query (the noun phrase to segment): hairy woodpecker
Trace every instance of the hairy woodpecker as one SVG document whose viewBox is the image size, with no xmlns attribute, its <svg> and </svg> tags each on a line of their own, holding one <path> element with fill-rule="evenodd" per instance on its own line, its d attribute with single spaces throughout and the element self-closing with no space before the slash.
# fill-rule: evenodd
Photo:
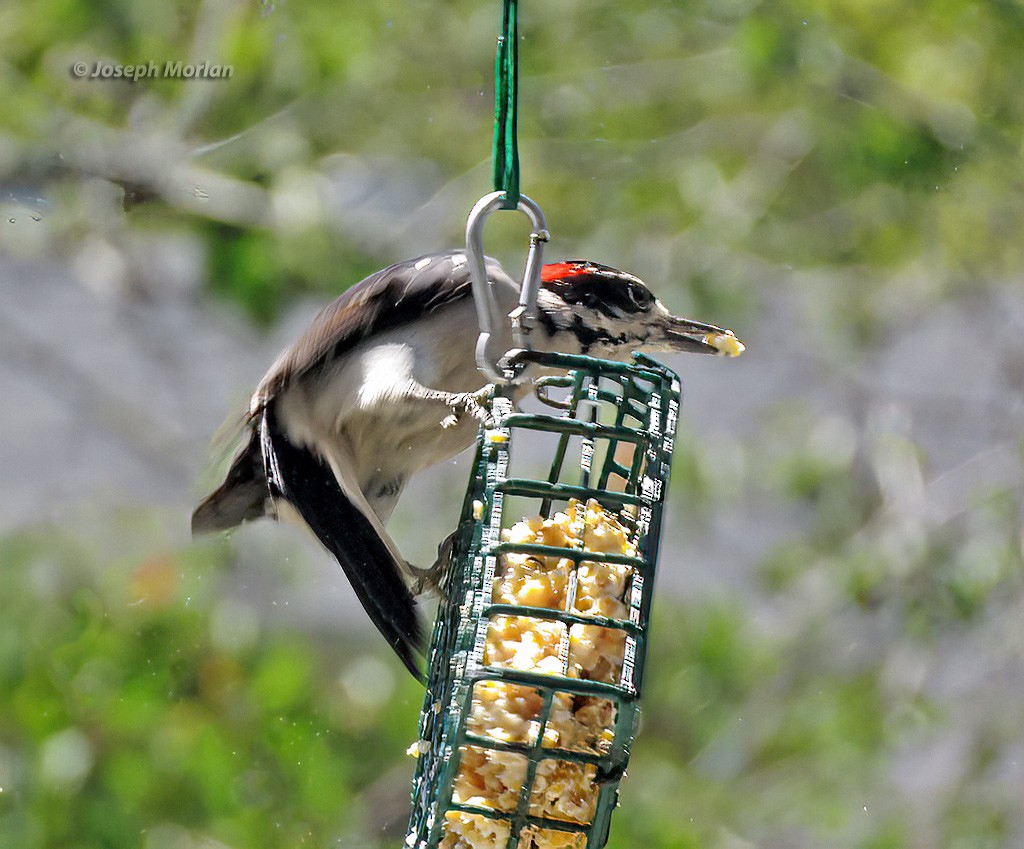
<svg viewBox="0 0 1024 849">
<path fill-rule="evenodd" d="M 279 356 L 257 387 L 242 421 L 244 440 L 221 486 L 201 502 L 192 516 L 192 533 L 223 530 L 262 516 L 300 518 L 339 562 L 372 621 L 412 673 L 419 676 L 416 652 L 422 649 L 421 631 L 407 580 L 418 572 L 406 562 L 384 528 L 410 475 L 454 456 L 474 443 L 480 410 L 476 400 L 484 382 L 473 357 L 478 331 L 468 260 L 463 252 L 446 252 L 394 264 L 362 280 L 321 311 L 300 338 Z M 536 349 L 626 360 L 635 350 L 739 354 L 743 349 L 731 331 L 673 316 L 637 277 L 597 263 L 577 260 L 544 265 L 538 300 L 537 325 L 529 339 Z M 485 264 L 500 308 L 506 313 L 517 305 L 519 285 L 491 258 Z"/>
</svg>

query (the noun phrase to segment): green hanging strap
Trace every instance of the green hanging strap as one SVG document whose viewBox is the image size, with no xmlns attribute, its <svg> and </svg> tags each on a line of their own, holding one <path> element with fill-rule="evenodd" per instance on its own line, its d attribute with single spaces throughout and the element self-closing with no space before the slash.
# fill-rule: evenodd
<svg viewBox="0 0 1024 849">
<path fill-rule="evenodd" d="M 508 338 L 502 332 L 506 322 L 494 296 L 492 281 L 487 276 L 482 234 L 486 219 L 497 210 L 519 210 L 529 217 L 533 226 L 530 236 L 530 245 L 520 293 L 519 306 L 508 314 L 515 348 L 530 349 L 528 336 L 536 321 L 538 293 L 540 289 L 543 247 L 550 237 L 543 212 L 538 204 L 520 191 L 520 181 L 517 134 L 518 33 L 517 20 L 517 0 L 503 0 L 502 30 L 498 40 L 495 64 L 495 127 L 493 147 L 493 191 L 480 199 L 471 211 L 467 221 L 466 240 L 474 298 L 480 329 L 476 351 L 478 368 L 491 382 L 501 385 L 511 379 L 502 363 Z"/>
<path fill-rule="evenodd" d="M 495 65 L 495 127 L 493 147 L 493 178 L 495 191 L 504 192 L 503 209 L 516 209 L 520 198 L 519 177 L 519 161 L 517 139 L 518 34 L 517 19 L 517 0 L 503 0 L 502 31 L 498 41 Z"/>
</svg>

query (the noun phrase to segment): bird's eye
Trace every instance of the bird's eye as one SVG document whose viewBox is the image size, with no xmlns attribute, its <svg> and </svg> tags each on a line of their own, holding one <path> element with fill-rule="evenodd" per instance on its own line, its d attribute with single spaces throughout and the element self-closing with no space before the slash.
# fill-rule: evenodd
<svg viewBox="0 0 1024 849">
<path fill-rule="evenodd" d="M 629 298 L 639 311 L 648 311 L 655 301 L 654 297 L 648 289 L 640 284 L 631 282 L 627 284 L 627 291 Z"/>
</svg>

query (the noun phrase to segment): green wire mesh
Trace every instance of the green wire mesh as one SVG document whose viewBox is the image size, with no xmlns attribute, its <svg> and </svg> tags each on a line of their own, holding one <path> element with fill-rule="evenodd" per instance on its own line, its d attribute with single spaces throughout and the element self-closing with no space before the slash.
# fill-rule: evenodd
<svg viewBox="0 0 1024 849">
<path fill-rule="evenodd" d="M 447 813 L 461 812 L 500 821 L 507 840 L 493 844 L 501 849 L 528 848 L 537 829 L 577 833 L 573 845 L 603 848 L 637 724 L 654 575 L 679 402 L 679 383 L 675 373 L 639 354 L 632 365 L 579 356 L 525 352 L 518 361 L 561 371 L 538 381 L 537 395 L 552 413 L 540 415 L 514 412 L 510 401 L 499 394 L 494 403 L 495 427 L 481 431 L 450 570 L 446 576 L 432 638 L 429 679 L 419 729 L 419 758 L 412 791 L 413 810 L 405 845 L 416 849 L 434 849 L 444 842 Z M 599 626 L 625 632 L 621 672 L 616 683 L 484 665 L 484 651 L 489 624 L 497 616 L 520 616 L 563 623 L 566 635 L 575 625 Z M 621 620 L 572 612 L 572 598 L 562 610 L 492 603 L 492 585 L 503 555 L 514 552 L 570 558 L 578 568 L 581 561 L 625 564 L 632 568 L 624 596 L 629 618 Z M 629 529 L 638 556 L 502 541 L 502 529 L 528 516 L 550 516 L 570 501 L 595 499 Z M 468 727 L 475 687 L 491 680 L 532 687 L 542 698 L 537 737 L 528 742 L 506 742 L 489 735 L 471 733 Z M 514 811 L 453 802 L 453 789 L 467 746 L 516 753 L 526 759 L 526 772 Z M 556 694 L 606 699 L 614 704 L 614 738 L 598 752 L 546 746 L 544 733 Z M 589 823 L 542 816 L 531 805 L 538 765 L 547 759 L 565 760 L 595 771 L 596 802 Z M 547 476 L 519 476 L 517 459 L 540 446 L 551 452 Z M 567 638 L 560 654 L 567 654 Z"/>
</svg>

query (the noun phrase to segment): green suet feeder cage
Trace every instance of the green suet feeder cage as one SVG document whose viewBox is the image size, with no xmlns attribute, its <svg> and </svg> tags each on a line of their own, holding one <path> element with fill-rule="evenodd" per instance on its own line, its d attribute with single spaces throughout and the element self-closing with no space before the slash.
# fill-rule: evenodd
<svg viewBox="0 0 1024 849">
<path fill-rule="evenodd" d="M 662 517 L 680 400 L 680 385 L 676 374 L 648 357 L 637 354 L 632 365 L 572 355 L 519 351 L 515 368 L 539 365 L 547 375 L 535 383 L 545 413 L 515 412 L 503 386 L 495 391 L 492 426 L 480 429 L 474 468 L 432 636 L 429 679 L 420 721 L 417 768 L 413 786 L 413 812 L 405 845 L 413 849 L 468 845 L 449 832 L 455 824 L 476 818 L 490 836 L 488 845 L 510 849 L 540 846 L 603 847 L 636 730 Z M 552 517 L 573 501 L 585 504 L 594 499 L 628 531 L 632 555 L 594 552 L 578 542 L 562 547 L 510 541 L 503 531 L 526 516 Z M 493 591 L 505 557 L 516 553 L 571 562 L 566 602 L 557 609 L 495 602 Z M 523 621 L 556 623 L 563 635 L 559 649 L 560 673 L 511 668 L 487 659 L 488 631 L 504 617 L 524 617 Z M 458 798 L 454 791 L 467 753 L 498 753 L 504 763 L 517 762 L 522 784 L 506 806 Z M 537 707 L 528 736 L 495 735 L 473 724 L 474 701 L 484 687 L 525 687 Z M 546 733 L 556 704 L 604 700 L 611 718 L 602 746 L 559 748 Z M 624 567 L 623 618 L 583 615 L 573 603 L 581 564 L 605 563 Z M 588 626 L 620 632 L 621 662 L 616 665 L 617 680 L 601 681 L 570 674 L 571 634 Z M 539 803 L 538 774 L 553 771 L 586 775 L 593 794 L 580 816 L 556 815 Z M 549 467 L 546 475 L 520 476 L 518 451 L 528 460 L 540 450 L 549 452 L 532 469 Z M 578 766 L 544 765 L 552 761 Z"/>
</svg>

